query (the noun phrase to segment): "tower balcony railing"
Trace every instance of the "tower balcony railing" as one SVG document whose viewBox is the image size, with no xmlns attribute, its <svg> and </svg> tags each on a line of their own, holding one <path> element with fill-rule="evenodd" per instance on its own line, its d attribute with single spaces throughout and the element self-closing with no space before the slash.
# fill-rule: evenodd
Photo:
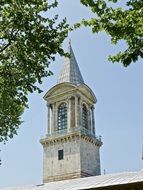
<svg viewBox="0 0 143 190">
<path fill-rule="evenodd" d="M 91 130 L 83 127 L 75 127 L 71 128 L 67 129 L 68 128 L 65 129 L 53 131 L 51 134 L 47 134 L 47 137 L 57 137 L 61 135 L 70 134 L 77 132 L 81 132 L 79 133 L 90 136 L 95 138 L 99 140 L 100 142 L 101 140 L 101 136 L 99 136 L 99 137 L 94 134 Z"/>
</svg>

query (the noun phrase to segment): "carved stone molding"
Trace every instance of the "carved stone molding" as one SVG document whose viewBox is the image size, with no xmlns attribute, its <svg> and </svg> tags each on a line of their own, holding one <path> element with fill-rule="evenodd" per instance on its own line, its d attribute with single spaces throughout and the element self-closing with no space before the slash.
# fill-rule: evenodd
<svg viewBox="0 0 143 190">
<path fill-rule="evenodd" d="M 40 141 L 43 146 L 48 145 L 54 144 L 67 142 L 76 140 L 80 141 L 78 140 L 85 140 L 87 142 L 91 143 L 96 146 L 100 147 L 102 145 L 102 141 L 99 139 L 95 137 L 93 137 L 83 134 L 80 132 L 74 132 L 76 133 L 71 133 L 63 135 L 61 135 L 57 137 L 47 137 L 40 140 Z"/>
</svg>

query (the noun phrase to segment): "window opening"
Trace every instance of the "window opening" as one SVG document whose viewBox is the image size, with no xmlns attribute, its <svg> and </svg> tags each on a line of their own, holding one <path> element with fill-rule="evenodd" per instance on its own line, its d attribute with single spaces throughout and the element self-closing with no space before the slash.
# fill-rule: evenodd
<svg viewBox="0 0 143 190">
<path fill-rule="evenodd" d="M 63 148 L 62 150 L 58 150 L 58 160 L 63 160 L 64 156 L 63 152 Z"/>
<path fill-rule="evenodd" d="M 88 128 L 88 111 L 85 105 L 83 103 L 82 112 L 82 125 L 84 128 Z"/>
<path fill-rule="evenodd" d="M 67 128 L 67 107 L 66 103 L 63 103 L 59 106 L 58 111 L 58 130 L 62 130 Z"/>
</svg>

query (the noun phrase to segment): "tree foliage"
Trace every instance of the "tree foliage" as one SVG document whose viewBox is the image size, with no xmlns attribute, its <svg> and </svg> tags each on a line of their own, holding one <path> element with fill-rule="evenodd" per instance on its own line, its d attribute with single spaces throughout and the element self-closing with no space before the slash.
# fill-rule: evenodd
<svg viewBox="0 0 143 190">
<path fill-rule="evenodd" d="M 12 138 L 15 133 L 16 135 L 18 127 L 21 123 L 21 115 L 23 112 L 25 107 L 28 107 L 28 103 L 27 94 L 36 91 L 41 92 L 38 86 L 38 83 L 42 83 L 42 78 L 50 75 L 53 73 L 48 69 L 50 61 L 55 59 L 55 54 L 59 53 L 60 55 L 64 55 L 64 52 L 61 46 L 62 43 L 67 36 L 68 32 L 68 26 L 64 18 L 60 23 L 58 20 L 58 16 L 56 15 L 51 18 L 44 15 L 48 15 L 50 9 L 57 6 L 57 2 L 55 0 L 52 4 L 48 4 L 47 0 L 1 0 L 0 3 L 0 142 L 8 140 L 8 138 Z M 46 12 L 48 14 L 43 14 Z"/>
<path fill-rule="evenodd" d="M 124 51 L 118 53 L 117 55 L 113 56 L 109 56 L 109 60 L 113 62 L 119 62 L 123 63 L 124 66 L 128 66 L 132 62 L 136 62 L 139 58 L 143 58 L 143 1 L 141 0 L 133 0 L 125 1 L 127 6 L 123 7 L 119 7 L 113 8 L 113 6 L 111 6 L 111 2 L 113 3 L 117 3 L 117 0 L 81 0 L 81 3 L 87 7 L 91 9 L 92 13 L 94 13 L 95 17 L 94 17 L 89 20 L 87 20 L 83 19 L 80 25 L 78 24 L 74 27 L 78 27 L 82 25 L 86 26 L 90 26 L 92 29 L 93 33 L 97 33 L 101 31 L 105 31 L 107 34 L 111 36 L 111 41 L 113 44 L 117 44 L 120 40 L 124 40 L 125 41 L 127 45 L 127 49 Z"/>
</svg>

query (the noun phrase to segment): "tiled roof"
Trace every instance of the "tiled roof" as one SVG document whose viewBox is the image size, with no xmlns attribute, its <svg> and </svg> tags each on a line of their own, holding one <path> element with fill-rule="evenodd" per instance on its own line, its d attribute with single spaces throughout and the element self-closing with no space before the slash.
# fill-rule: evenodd
<svg viewBox="0 0 143 190">
<path fill-rule="evenodd" d="M 84 81 L 80 72 L 76 59 L 74 55 L 74 53 L 71 46 L 71 43 L 69 43 L 69 51 L 70 57 L 66 57 L 65 60 L 65 61 L 62 67 L 59 78 L 58 77 L 58 81 L 57 83 L 69 82 L 76 85 L 83 84 L 84 84 Z"/>
<path fill-rule="evenodd" d="M 113 174 L 109 174 L 98 176 L 82 178 L 67 180 L 54 182 L 50 182 L 45 184 L 19 187 L 14 187 L 2 189 L 3 190 L 86 190 L 94 188 L 95 189 L 101 187 L 107 187 L 116 185 L 120 185 L 136 183 L 142 182 L 143 184 L 143 170 L 142 170 L 138 172 L 129 172 Z"/>
</svg>

